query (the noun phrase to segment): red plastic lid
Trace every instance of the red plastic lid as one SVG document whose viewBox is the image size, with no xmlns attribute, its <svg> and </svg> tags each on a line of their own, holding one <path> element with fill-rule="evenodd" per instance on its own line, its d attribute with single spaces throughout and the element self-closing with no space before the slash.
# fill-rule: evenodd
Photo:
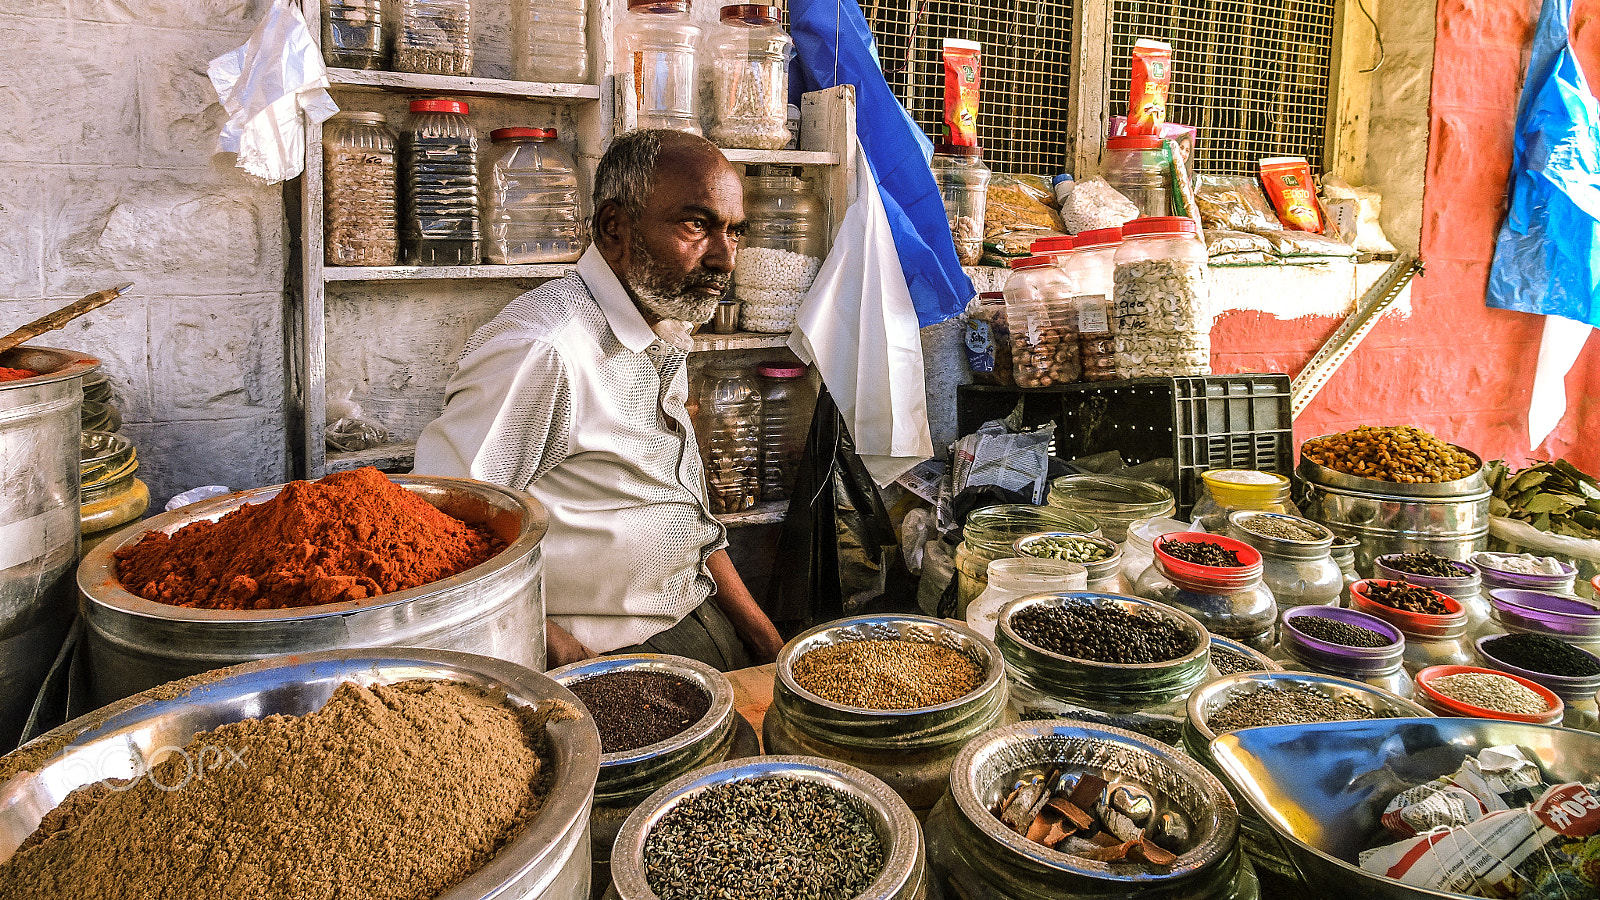
<svg viewBox="0 0 1600 900">
<path fill-rule="evenodd" d="M 554 137 L 553 131 L 540 128 L 516 127 L 510 127 L 493 130 L 490 134 L 491 140 L 497 142 L 516 140 L 547 140 Z"/>
<path fill-rule="evenodd" d="M 968 157 L 982 157 L 982 151 L 980 147 L 968 146 L 943 143 L 935 146 L 935 153 L 939 155 L 948 155 Z"/>
<path fill-rule="evenodd" d="M 1123 235 L 1123 230 L 1120 226 L 1111 228 L 1097 229 L 1080 232 L 1074 238 L 1074 248 L 1083 249 L 1091 247 L 1114 245 L 1121 242 Z"/>
<path fill-rule="evenodd" d="M 776 24 L 779 20 L 779 9 L 775 6 L 771 6 L 748 4 L 722 6 L 720 10 L 720 19 L 724 22 L 730 22 L 737 21 L 750 26 Z"/>
<path fill-rule="evenodd" d="M 1152 545 L 1156 556 L 1171 575 L 1187 579 L 1213 580 L 1219 577 L 1228 577 L 1253 569 L 1259 570 L 1262 564 L 1262 555 L 1257 549 L 1242 541 L 1224 536 L 1206 533 L 1179 532 L 1153 538 Z M 1239 567 L 1218 567 L 1202 565 L 1181 560 L 1168 554 L 1164 548 L 1169 543 L 1201 543 L 1215 543 L 1227 550 L 1235 551 L 1240 561 Z"/>
<path fill-rule="evenodd" d="M 1074 238 L 1068 236 L 1037 239 L 1031 243 L 1029 248 L 1030 252 L 1036 255 L 1066 253 L 1074 248 Z"/>
<path fill-rule="evenodd" d="M 1139 235 L 1175 234 L 1196 234 L 1196 226 L 1192 219 L 1179 216 L 1140 217 L 1126 223 L 1120 228 L 1123 238 Z"/>
<path fill-rule="evenodd" d="M 1395 608 L 1371 599 L 1368 594 L 1369 586 L 1406 583 L 1413 587 L 1423 587 L 1413 583 L 1379 579 L 1362 579 L 1351 585 L 1351 607 L 1376 614 L 1403 629 L 1414 627 L 1438 627 L 1464 616 L 1464 609 L 1457 599 L 1441 592 L 1424 588 L 1441 601 L 1447 610 L 1446 614 L 1429 614 L 1412 612 Z"/>
<path fill-rule="evenodd" d="M 1125 135 L 1108 138 L 1105 147 L 1109 150 L 1157 150 L 1162 148 L 1162 139 L 1156 136 L 1142 135 Z"/>
<path fill-rule="evenodd" d="M 1004 292 L 982 292 L 978 295 L 980 300 L 985 301 L 1003 301 L 1004 296 Z"/>
<path fill-rule="evenodd" d="M 409 105 L 410 113 L 445 113 L 467 115 L 469 111 L 467 103 L 459 100 L 437 99 L 412 100 Z"/>
<path fill-rule="evenodd" d="M 768 361 L 758 365 L 756 371 L 759 376 L 778 378 L 789 378 L 800 377 L 806 374 L 808 366 L 779 361 Z"/>
<path fill-rule="evenodd" d="M 1043 256 L 1030 256 L 1011 260 L 1010 265 L 1010 269 L 1015 270 L 1028 269 L 1053 265 L 1054 261 L 1051 257 Z"/>
<path fill-rule="evenodd" d="M 689 0 L 629 0 L 628 5 L 629 12 L 639 12 L 665 14 L 670 14 L 687 12 L 689 8 Z"/>
<path fill-rule="evenodd" d="M 1515 674 L 1483 667 L 1460 665 L 1437 665 L 1422 669 L 1415 677 L 1417 689 L 1427 701 L 1451 715 L 1462 717 L 1471 717 L 1539 724 L 1560 724 L 1565 705 L 1560 697 L 1544 686 Z M 1476 673 L 1500 676 L 1511 679 L 1539 695 L 1548 705 L 1547 712 L 1536 714 L 1524 714 L 1492 710 L 1449 697 L 1432 686 L 1434 680 L 1452 675 Z"/>
</svg>

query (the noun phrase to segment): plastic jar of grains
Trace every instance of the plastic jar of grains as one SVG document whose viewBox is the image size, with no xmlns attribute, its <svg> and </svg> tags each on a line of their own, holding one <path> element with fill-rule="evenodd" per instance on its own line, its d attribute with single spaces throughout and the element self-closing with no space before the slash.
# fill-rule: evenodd
<svg viewBox="0 0 1600 900">
<path fill-rule="evenodd" d="M 1198 619 L 1209 631 L 1263 651 L 1273 647 L 1277 608 L 1272 592 L 1263 581 L 1262 553 L 1249 545 L 1230 537 L 1185 532 L 1157 538 L 1153 543 L 1153 562 L 1133 586 L 1135 595 L 1178 607 Z M 1194 562 L 1182 557 L 1192 557 L 1221 563 Z"/>
<path fill-rule="evenodd" d="M 1081 474 L 1061 476 L 1052 481 L 1047 500 L 1047 504 L 1089 517 L 1099 525 L 1106 539 L 1120 543 L 1127 540 L 1128 526 L 1138 520 L 1171 515 L 1176 507 L 1171 491 L 1157 484 L 1120 476 Z"/>
<path fill-rule="evenodd" d="M 579 191 L 573 159 L 558 142 L 556 129 L 506 128 L 490 132 L 494 145 L 487 165 L 485 217 L 488 237 L 485 255 L 489 262 L 500 264 L 539 264 L 577 261 L 584 248 L 583 218 L 579 206 Z"/>
<path fill-rule="evenodd" d="M 1171 192 L 1170 170 L 1163 141 L 1158 136 L 1129 135 L 1108 138 L 1103 177 L 1114 188 L 1135 204 L 1141 217 L 1164 217 L 1169 215 L 1169 200 Z"/>
<path fill-rule="evenodd" d="M 324 234 L 324 265 L 393 266 L 398 260 L 396 208 L 396 137 L 381 114 L 368 112 L 342 112 L 333 116 L 323 128 Z"/>
<path fill-rule="evenodd" d="M 1576 584 L 1577 568 L 1563 561 L 1550 557 L 1537 557 L 1531 554 L 1516 554 L 1479 551 L 1470 556 L 1469 562 L 1477 568 L 1482 579 L 1482 588 L 1485 593 L 1501 588 L 1543 591 L 1572 595 Z"/>
<path fill-rule="evenodd" d="M 1115 253 L 1113 304 L 1117 372 L 1119 377 L 1166 376 L 1201 376 L 1210 374 L 1210 308 L 1206 250 L 1193 221 L 1185 217 L 1150 217 L 1131 220 L 1122 227 L 1123 242 Z"/>
<path fill-rule="evenodd" d="M 1426 550 L 1418 553 L 1388 554 L 1374 558 L 1374 577 L 1379 579 L 1402 580 L 1452 597 L 1461 603 L 1468 615 L 1468 636 L 1478 636 L 1496 628 L 1489 622 L 1490 612 L 1489 603 L 1476 568 L 1469 564 L 1436 556 Z"/>
<path fill-rule="evenodd" d="M 1460 602 L 1447 595 L 1412 585 L 1414 597 L 1404 601 L 1409 608 L 1401 609 L 1377 598 L 1385 592 L 1405 587 L 1407 582 L 1367 579 L 1351 587 L 1351 609 L 1383 619 L 1396 627 L 1406 638 L 1405 667 L 1411 675 L 1432 665 L 1463 665 L 1472 662 L 1471 639 L 1467 632 L 1467 616 Z M 1414 611 L 1413 607 L 1425 602 L 1441 612 Z M 1427 591 L 1426 599 L 1419 591 Z"/>
<path fill-rule="evenodd" d="M 441 99 L 411 100 L 411 123 L 403 138 L 401 158 L 402 217 L 400 233 L 403 263 L 415 265 L 476 265 L 481 259 L 479 156 L 478 140 L 468 120 L 469 107 L 464 101 Z"/>
<path fill-rule="evenodd" d="M 1056 593 L 1014 599 L 1000 612 L 995 641 L 1005 662 L 1010 685 L 1008 720 L 1068 719 L 1128 729 L 1175 746 L 1180 740 L 1187 695 L 1207 677 L 1210 645 L 1207 630 L 1186 611 L 1144 600 L 1093 593 Z"/>
<path fill-rule="evenodd" d="M 986 585 L 988 563 L 996 559 L 1016 556 L 1013 546 L 1017 539 L 1037 532 L 1060 531 L 1100 535 L 1092 520 L 1053 507 L 1024 504 L 1002 504 L 974 510 L 968 517 L 963 528 L 963 537 L 954 554 L 957 607 L 953 613 L 954 618 L 964 618 L 969 604 L 976 599 Z"/>
<path fill-rule="evenodd" d="M 709 138 L 720 147 L 774 150 L 784 147 L 791 138 L 787 125 L 789 61 L 794 54 L 794 43 L 781 25 L 779 7 L 753 4 L 722 6 L 719 22 L 710 35 L 710 76 L 715 104 Z"/>
<path fill-rule="evenodd" d="M 531 82 L 580 84 L 590 82 L 589 58 L 587 40 L 587 5 L 585 0 L 520 0 L 512 5 L 512 59 L 514 78 Z"/>
<path fill-rule="evenodd" d="M 625 51 L 617 62 L 623 71 L 633 77 L 637 128 L 662 128 L 700 134 L 697 53 L 701 29 L 690 21 L 689 0 L 629 0 L 626 13 L 616 27 L 617 37 Z"/>
<path fill-rule="evenodd" d="M 1280 613 L 1291 608 L 1308 605 L 1338 606 L 1344 585 L 1342 574 L 1328 552 L 1334 535 L 1318 523 L 1296 517 L 1251 511 L 1238 511 L 1229 515 L 1227 534 L 1250 545 L 1261 552 L 1263 560 L 1263 580 L 1272 591 Z"/>
<path fill-rule="evenodd" d="M 987 188 L 992 173 L 983 162 L 981 148 L 941 144 L 936 147 L 930 163 L 935 181 L 940 189 L 953 237 L 958 259 L 962 266 L 977 266 L 982 255 Z"/>
<path fill-rule="evenodd" d="M 1312 672 L 1360 681 L 1407 699 L 1413 696 L 1415 683 L 1403 663 L 1407 643 L 1400 629 L 1386 621 L 1359 611 L 1308 605 L 1284 612 L 1279 642 L 1268 655 L 1289 670 Z"/>
<path fill-rule="evenodd" d="M 1049 531 L 1031 534 L 1017 539 L 1013 545 L 1013 554 L 1018 557 L 1045 559 L 1060 559 L 1085 565 L 1087 572 L 1087 591 L 1110 594 L 1131 594 L 1132 585 L 1125 575 L 1121 563 L 1122 547 L 1105 538 L 1086 534 L 1057 531 Z"/>
<path fill-rule="evenodd" d="M 760 449 L 761 469 L 759 493 L 761 502 L 788 500 L 797 476 L 813 412 L 813 399 L 805 381 L 808 366 L 781 362 L 765 362 L 756 367 L 762 402 Z"/>
<path fill-rule="evenodd" d="M 1526 633 L 1543 634 L 1600 656 L 1600 608 L 1590 602 L 1567 595 L 1550 592 L 1501 588 L 1490 592 L 1491 619 L 1489 633 Z"/>
<path fill-rule="evenodd" d="M 969 370 L 975 383 L 1014 387 L 1015 383 L 1009 331 L 1006 319 L 1003 292 L 982 292 L 968 304 L 965 316 L 964 345 Z"/>
<path fill-rule="evenodd" d="M 1013 261 L 1005 287 L 1006 315 L 1011 341 L 1014 379 L 1018 388 L 1036 388 L 1076 382 L 1080 375 L 1076 317 L 1071 289 L 1063 272 L 1050 257 L 1030 256 Z"/>
<path fill-rule="evenodd" d="M 472 24 L 472 0 L 394 0 L 391 34 L 391 64 L 395 71 L 438 75 L 471 76 L 473 67 Z"/>
<path fill-rule="evenodd" d="M 1000 610 L 1012 600 L 1032 594 L 1086 591 L 1088 587 L 1088 571 L 1082 563 L 1050 558 L 1017 557 L 992 560 L 988 565 L 988 582 L 983 591 L 968 607 L 965 618 L 969 627 L 993 641 Z"/>
<path fill-rule="evenodd" d="M 759 495 L 761 469 L 760 464 L 761 394 L 755 381 L 744 368 L 712 365 L 701 371 L 693 389 L 694 409 L 692 420 L 704 465 L 711 510 L 715 515 L 737 512 L 753 506 Z"/>
<path fill-rule="evenodd" d="M 1088 382 L 1113 380 L 1117 378 L 1112 306 L 1114 263 L 1116 252 L 1122 241 L 1122 229 L 1118 227 L 1081 232 L 1075 236 L 1073 253 L 1061 258 L 1060 264 L 1074 288 L 1078 322 L 1081 380 Z"/>
<path fill-rule="evenodd" d="M 324 0 L 321 23 L 323 57 L 327 66 L 358 69 L 378 69 L 384 67 L 386 50 L 383 5 L 383 0 Z"/>
<path fill-rule="evenodd" d="M 1543 635 L 1525 634 L 1480 636 L 1475 642 L 1478 664 L 1525 678 L 1549 689 L 1562 699 L 1565 709 L 1561 725 L 1565 727 L 1593 731 L 1600 725 L 1600 711 L 1597 707 L 1596 692 L 1600 690 L 1600 658 L 1580 648 Z"/>
<path fill-rule="evenodd" d="M 1543 685 L 1510 673 L 1474 666 L 1452 666 L 1433 666 L 1417 673 L 1415 701 L 1438 716 L 1480 718 L 1548 725 L 1561 725 L 1565 710 L 1562 699 Z"/>
<path fill-rule="evenodd" d="M 1290 497 L 1291 483 L 1287 477 L 1274 473 L 1242 469 L 1211 469 L 1200 474 L 1205 491 L 1196 503 L 1191 513 L 1192 520 L 1213 533 L 1226 532 L 1228 515 L 1234 511 L 1245 510 L 1273 513 L 1303 518 Z"/>
<path fill-rule="evenodd" d="M 747 230 L 736 259 L 733 280 L 735 294 L 741 302 L 740 325 L 746 331 L 765 333 L 785 333 L 793 330 L 796 315 L 821 266 L 826 236 L 825 206 L 793 167 L 752 167 L 755 174 L 745 179 L 745 202 Z"/>
</svg>

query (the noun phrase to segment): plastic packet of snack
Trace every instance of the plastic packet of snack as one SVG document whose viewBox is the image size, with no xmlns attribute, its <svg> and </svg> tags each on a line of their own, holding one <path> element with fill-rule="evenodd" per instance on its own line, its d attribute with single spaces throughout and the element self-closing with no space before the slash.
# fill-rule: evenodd
<svg viewBox="0 0 1600 900">
<path fill-rule="evenodd" d="M 1258 161 L 1259 173 L 1264 187 L 1285 228 L 1321 234 L 1325 228 L 1308 162 L 1304 157 L 1276 157 Z"/>
<path fill-rule="evenodd" d="M 1259 231 L 1282 228 L 1266 197 L 1253 177 L 1247 176 L 1201 174 L 1196 177 L 1195 199 L 1204 228 L 1228 231 Z"/>
<path fill-rule="evenodd" d="M 1048 188 L 1016 176 L 996 175 L 991 180 L 987 190 L 985 209 L 985 240 L 995 235 L 1028 228 L 1065 233 L 1065 226 L 1056 210 L 1045 200 L 1053 194 Z"/>
<path fill-rule="evenodd" d="M 1544 789 L 1540 769 L 1516 746 L 1502 746 L 1485 749 L 1475 757 L 1467 757 L 1456 771 L 1401 792 L 1388 803 L 1380 819 L 1384 828 L 1396 837 L 1407 838 L 1436 828 L 1466 825 L 1489 813 L 1527 805 Z"/>
<path fill-rule="evenodd" d="M 1057 230 L 1025 227 L 999 233 L 992 233 L 983 241 L 986 253 L 1007 258 L 1018 258 L 1032 255 L 1031 246 L 1035 241 L 1053 237 L 1065 237 L 1063 233 Z"/>
<path fill-rule="evenodd" d="M 945 76 L 944 87 L 944 121 L 949 143 L 957 146 L 978 147 L 978 116 L 979 110 L 981 45 L 976 42 L 946 37 L 942 50 Z"/>
<path fill-rule="evenodd" d="M 1353 257 L 1356 253 L 1354 248 L 1326 235 L 1282 229 L 1270 229 L 1255 232 L 1269 241 L 1275 253 L 1287 262 L 1294 262 L 1303 260 L 1322 261 L 1330 257 Z"/>
<path fill-rule="evenodd" d="M 1075 234 L 1088 231 L 1119 227 L 1140 215 L 1138 207 L 1105 181 L 1097 178 L 1075 183 L 1071 190 L 1061 196 L 1061 217 L 1068 233 Z"/>
<path fill-rule="evenodd" d="M 1221 256 L 1249 253 L 1256 253 L 1269 258 L 1272 254 L 1272 245 L 1266 238 L 1260 235 L 1242 231 L 1220 230 L 1207 230 L 1204 237 L 1208 253 L 1212 259 Z"/>
<path fill-rule="evenodd" d="M 1126 132 L 1131 135 L 1158 135 L 1160 127 L 1166 120 L 1167 98 L 1171 79 L 1172 49 L 1170 44 L 1148 39 L 1138 39 L 1133 47 L 1130 62 L 1130 88 Z"/>
<path fill-rule="evenodd" d="M 1238 253 L 1226 253 L 1209 256 L 1207 263 L 1211 268 L 1225 267 L 1258 266 L 1267 265 L 1277 266 L 1282 264 L 1281 260 L 1269 253 L 1257 252 L 1242 252 Z"/>
<path fill-rule="evenodd" d="M 1003 293 L 986 291 L 969 302 L 963 314 L 964 327 L 963 331 L 964 347 L 969 370 L 975 383 L 1015 387 L 1009 329 L 1007 324 Z"/>
</svg>

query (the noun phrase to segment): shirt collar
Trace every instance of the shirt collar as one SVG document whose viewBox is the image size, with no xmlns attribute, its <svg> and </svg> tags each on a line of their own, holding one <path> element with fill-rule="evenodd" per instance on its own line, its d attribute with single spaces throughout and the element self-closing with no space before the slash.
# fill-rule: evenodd
<svg viewBox="0 0 1600 900">
<path fill-rule="evenodd" d="M 647 323 L 625 288 L 596 247 L 592 243 L 577 263 L 577 271 L 597 303 L 617 340 L 632 352 L 643 352 L 657 340 L 657 335 Z"/>
</svg>

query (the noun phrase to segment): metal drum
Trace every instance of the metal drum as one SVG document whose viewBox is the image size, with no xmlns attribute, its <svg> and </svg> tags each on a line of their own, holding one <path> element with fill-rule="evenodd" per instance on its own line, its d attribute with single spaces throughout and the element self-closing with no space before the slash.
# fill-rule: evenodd
<svg viewBox="0 0 1600 900">
<path fill-rule="evenodd" d="M 1427 550 L 1449 559 L 1463 560 L 1487 546 L 1491 493 L 1481 469 L 1469 477 L 1449 482 L 1405 484 L 1358 477 L 1326 468 L 1303 456 L 1297 469 L 1299 493 L 1297 504 L 1306 517 L 1325 525 L 1338 536 L 1357 539 L 1362 543 L 1356 550 L 1356 568 L 1363 577 L 1372 577 L 1376 556 Z"/>
<path fill-rule="evenodd" d="M 94 547 L 77 571 L 86 625 L 93 698 L 99 706 L 165 682 L 228 665 L 287 654 L 360 647 L 425 647 L 466 652 L 503 659 L 540 672 L 544 667 L 544 610 L 539 543 L 548 527 L 544 508 L 528 494 L 482 482 L 422 475 L 392 475 L 390 479 L 451 516 L 491 529 L 508 546 L 490 560 L 450 578 L 365 602 L 348 602 L 281 610 L 216 610 L 184 608 L 148 601 L 127 591 L 116 578 L 114 552 L 153 531 L 172 533 L 193 521 L 214 520 L 243 505 L 275 497 L 282 485 L 235 493 L 180 508 L 129 527 Z"/>
<path fill-rule="evenodd" d="M 99 360 L 73 351 L 21 346 L 0 355 L 0 367 L 28 369 L 42 373 L 37 377 L 0 383 L 0 753 L 15 746 L 33 702 L 69 630 L 74 611 L 71 574 L 79 553 L 79 452 L 83 377 L 99 368 Z"/>
<path fill-rule="evenodd" d="M 278 714 L 302 716 L 321 708 L 341 684 L 348 681 L 366 685 L 418 679 L 444 679 L 504 693 L 514 706 L 530 706 L 545 700 L 560 700 L 581 709 L 574 696 L 546 676 L 500 660 L 447 651 L 373 649 L 315 653 L 236 666 L 119 705 L 80 717 L 28 744 L 44 751 L 36 769 L 7 782 L 7 803 L 0 806 L 0 862 L 9 857 L 72 790 L 103 780 L 136 777 L 167 748 L 184 748 L 197 734 L 249 718 Z M 548 724 L 554 776 L 550 793 L 534 819 L 479 870 L 438 896 L 439 900 L 588 900 L 590 871 L 589 814 L 600 756 L 598 735 L 590 717 Z"/>
</svg>

